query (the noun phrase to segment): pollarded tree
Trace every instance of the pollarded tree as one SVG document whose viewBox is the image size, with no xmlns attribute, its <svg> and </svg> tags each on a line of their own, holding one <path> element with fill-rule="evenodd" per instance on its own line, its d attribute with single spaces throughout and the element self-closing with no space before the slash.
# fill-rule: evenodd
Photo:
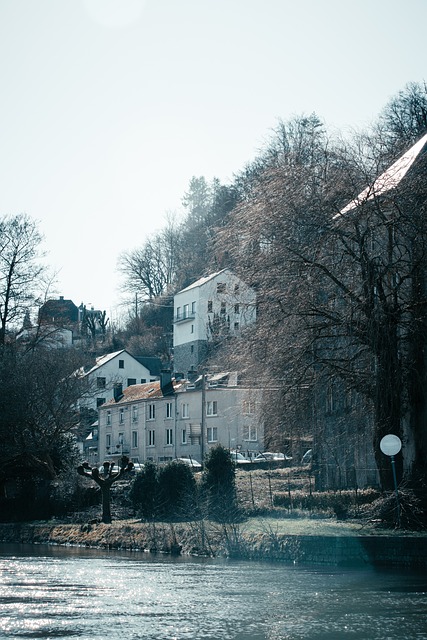
<svg viewBox="0 0 427 640">
<path fill-rule="evenodd" d="M 133 464 L 125 455 L 119 461 L 119 465 L 117 471 L 115 469 L 115 463 L 106 461 L 103 465 L 103 469 L 100 473 L 98 467 L 92 467 L 86 462 L 77 467 L 78 474 L 82 476 L 93 480 L 100 487 L 102 500 L 102 522 L 109 525 L 112 521 L 111 510 L 111 488 L 113 484 L 124 476 L 128 472 L 132 470 Z"/>
<path fill-rule="evenodd" d="M 8 327 L 13 323 L 23 318 L 26 312 L 33 302 L 45 268 L 38 263 L 40 257 L 39 248 L 42 241 L 42 237 L 38 230 L 36 223 L 24 214 L 13 216 L 7 216 L 0 219 L 0 344 L 4 344 Z"/>
</svg>

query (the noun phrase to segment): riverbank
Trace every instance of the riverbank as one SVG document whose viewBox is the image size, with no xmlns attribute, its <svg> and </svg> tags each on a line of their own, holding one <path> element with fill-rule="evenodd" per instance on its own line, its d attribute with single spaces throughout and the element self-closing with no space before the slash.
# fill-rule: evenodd
<svg viewBox="0 0 427 640">
<path fill-rule="evenodd" d="M 387 531 L 364 527 L 356 522 L 338 522 L 333 519 L 322 521 L 305 518 L 296 519 L 254 518 L 241 524 L 223 525 L 206 521 L 183 523 L 144 523 L 134 519 L 116 521 L 109 525 L 101 523 L 66 524 L 53 521 L 45 522 L 0 524 L 0 542 L 35 544 L 49 544 L 135 551 L 142 552 L 180 554 L 199 556 L 219 556 L 257 560 L 278 561 L 288 563 L 341 566 L 354 566 L 367 565 L 406 569 L 427 569 L 427 534 L 398 531 Z"/>
</svg>

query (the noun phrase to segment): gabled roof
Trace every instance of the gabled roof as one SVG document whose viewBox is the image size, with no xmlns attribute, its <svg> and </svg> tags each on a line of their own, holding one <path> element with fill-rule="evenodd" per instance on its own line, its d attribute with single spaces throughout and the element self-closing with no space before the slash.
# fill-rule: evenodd
<svg viewBox="0 0 427 640">
<path fill-rule="evenodd" d="M 160 358 L 154 357 L 137 356 L 133 356 L 138 362 L 148 369 L 151 375 L 156 376 L 160 376 L 162 368 L 162 364 Z"/>
<path fill-rule="evenodd" d="M 115 406 L 121 404 L 143 400 L 161 398 L 165 397 L 162 391 L 160 381 L 151 382 L 142 384 L 132 385 L 124 389 L 120 398 L 117 402 L 113 399 L 106 402 L 103 407 Z M 185 381 L 177 381 L 173 380 L 174 391 L 177 391 L 185 386 Z"/>
<path fill-rule="evenodd" d="M 102 366 L 109 362 L 121 354 L 127 352 L 124 349 L 119 351 L 103 355 L 96 358 L 95 365 L 88 371 L 83 374 L 86 376 L 92 373 Z"/>
<path fill-rule="evenodd" d="M 223 273 L 229 270 L 226 268 L 214 273 L 207 276 L 202 277 L 187 287 L 179 291 L 178 293 L 186 292 L 187 291 L 201 286 L 212 280 L 222 273 Z"/>
<path fill-rule="evenodd" d="M 353 200 L 342 209 L 339 213 L 334 216 L 334 219 L 342 215 L 366 202 L 387 192 L 397 187 L 415 161 L 424 149 L 427 143 L 427 134 L 426 134 L 383 173 L 377 178 L 373 184 L 369 186 L 363 191 Z"/>
</svg>

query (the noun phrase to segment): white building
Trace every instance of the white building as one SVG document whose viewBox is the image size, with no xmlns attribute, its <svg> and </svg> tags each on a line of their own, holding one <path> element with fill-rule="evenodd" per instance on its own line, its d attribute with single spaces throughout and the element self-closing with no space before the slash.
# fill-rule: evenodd
<svg viewBox="0 0 427 640">
<path fill-rule="evenodd" d="M 134 463 L 149 460 L 156 462 L 166 462 L 180 457 L 191 458 L 201 462 L 211 447 L 220 444 L 228 448 L 238 450 L 248 457 L 263 450 L 263 427 L 259 416 L 260 394 L 254 389 L 237 386 L 237 375 L 219 374 L 204 381 L 200 378 L 194 385 L 186 381 L 173 381 L 169 379 L 141 385 L 134 385 L 123 390 L 123 395 L 116 400 L 111 400 L 98 409 L 99 463 L 106 459 L 115 459 L 126 453 Z"/>
<path fill-rule="evenodd" d="M 140 360 L 144 361 L 143 358 L 136 358 L 125 350 L 122 350 L 96 358 L 96 363 L 89 371 L 82 372 L 82 376 L 87 380 L 87 393 L 85 397 L 80 399 L 80 406 L 88 408 L 96 409 L 100 406 L 114 397 L 115 390 L 122 390 L 130 386 L 144 383 L 159 379 L 159 371 L 150 371 Z M 147 362 L 154 361 L 151 357 Z"/>
<path fill-rule="evenodd" d="M 197 371 L 199 365 L 206 356 L 208 344 L 220 335 L 238 336 L 242 329 L 256 320 L 256 295 L 253 289 L 249 287 L 244 283 L 227 268 L 206 277 L 201 278 L 186 288 L 177 293 L 174 298 L 174 370 L 186 376 L 188 372 Z"/>
</svg>

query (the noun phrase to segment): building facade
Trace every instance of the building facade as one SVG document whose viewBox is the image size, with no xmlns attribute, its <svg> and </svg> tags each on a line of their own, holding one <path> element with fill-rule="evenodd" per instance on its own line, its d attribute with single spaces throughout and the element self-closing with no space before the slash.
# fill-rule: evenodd
<svg viewBox="0 0 427 640">
<path fill-rule="evenodd" d="M 173 329 L 174 367 L 175 372 L 180 373 L 185 377 L 191 372 L 195 372 L 206 357 L 209 344 L 222 335 L 238 336 L 242 329 L 256 321 L 256 295 L 253 289 L 249 287 L 244 283 L 227 268 L 209 276 L 201 278 L 188 287 L 177 293 L 174 298 L 174 325 Z"/>
<path fill-rule="evenodd" d="M 80 405 L 89 408 L 96 409 L 113 398 L 115 390 L 120 387 L 122 390 L 130 386 L 138 384 L 143 384 L 158 379 L 158 375 L 153 375 L 149 369 L 140 361 L 125 350 L 121 350 L 116 352 L 104 355 L 96 359 L 96 364 L 88 371 L 82 373 L 83 377 L 87 380 L 87 393 L 85 397 L 81 398 Z"/>
<path fill-rule="evenodd" d="M 167 462 L 177 458 L 190 458 L 202 462 L 210 448 L 219 444 L 237 451 L 248 457 L 263 451 L 263 427 L 259 417 L 260 401 L 257 390 L 239 387 L 235 376 L 224 375 L 201 379 L 192 384 L 187 381 L 173 381 L 165 384 L 164 380 L 140 385 L 135 385 L 123 390 L 123 397 L 111 400 L 98 409 L 98 420 L 99 462 L 110 459 L 116 459 L 125 453 L 133 462 L 153 461 L 157 463 Z"/>
</svg>

